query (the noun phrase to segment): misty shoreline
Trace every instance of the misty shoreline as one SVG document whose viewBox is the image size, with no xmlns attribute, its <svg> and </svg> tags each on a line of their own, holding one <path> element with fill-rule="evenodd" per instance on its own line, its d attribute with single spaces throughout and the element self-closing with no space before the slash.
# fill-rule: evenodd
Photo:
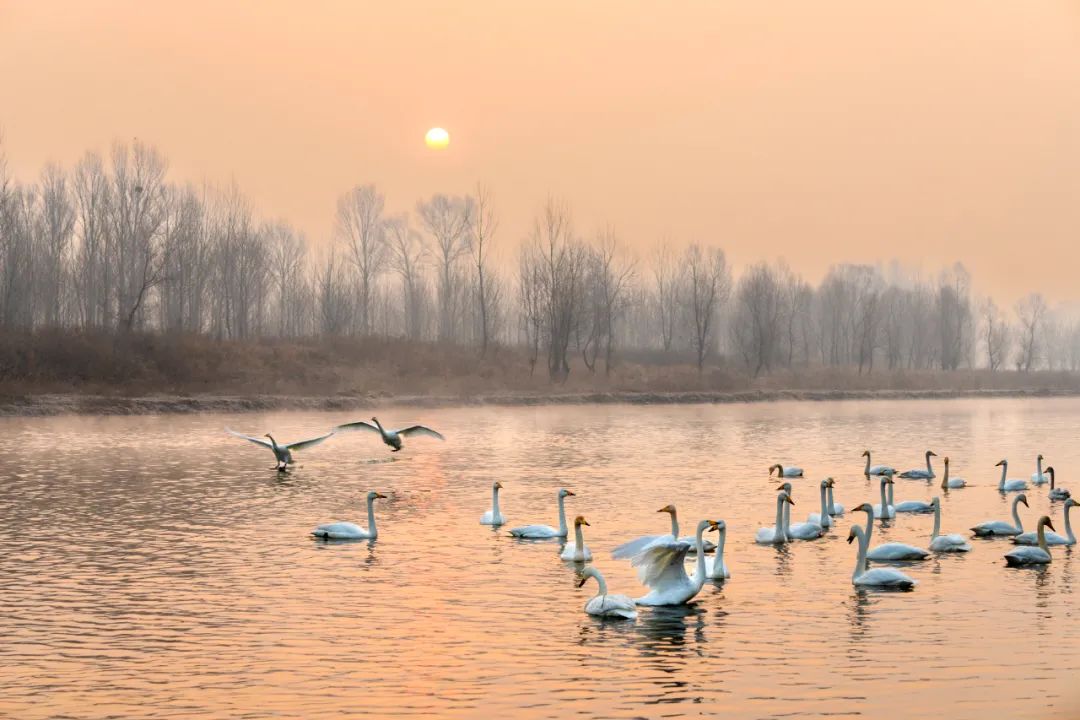
<svg viewBox="0 0 1080 720">
<path fill-rule="evenodd" d="M 0 398 L 0 417 L 43 417 L 67 415 L 101 416 L 288 411 L 354 411 L 391 406 L 429 408 L 474 407 L 516 407 L 595 404 L 743 404 L 786 401 L 815 402 L 867 400 L 925 400 L 987 398 L 1059 398 L 1080 396 L 1080 391 L 1060 388 L 1028 388 L 1024 389 L 916 390 L 859 389 L 855 390 L 759 390 L 735 391 L 633 392 L 625 391 L 557 393 L 498 393 L 467 396 L 437 395 L 396 395 L 390 394 L 346 396 L 236 395 L 172 395 L 120 396 L 65 394 L 38 394 Z"/>
</svg>

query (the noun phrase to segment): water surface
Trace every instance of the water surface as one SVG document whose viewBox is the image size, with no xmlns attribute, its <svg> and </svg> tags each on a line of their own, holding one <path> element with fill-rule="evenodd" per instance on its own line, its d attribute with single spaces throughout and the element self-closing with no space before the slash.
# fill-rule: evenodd
<svg viewBox="0 0 1080 720">
<path fill-rule="evenodd" d="M 952 458 L 952 470 L 974 486 L 943 496 L 944 531 L 961 531 L 983 520 L 1008 518 L 1008 500 L 997 493 L 995 461 L 1008 456 L 1014 477 L 1028 477 L 1040 450 L 1058 470 L 1063 485 L 1080 491 L 1079 400 L 865 402 L 705 406 L 603 406 L 382 411 L 392 425 L 423 421 L 446 432 L 446 444 L 419 438 L 394 455 L 373 436 L 350 434 L 298 454 L 299 466 L 284 477 L 275 472 L 269 452 L 224 434 L 222 426 L 294 440 L 357 417 L 332 413 L 1 420 L 7 458 L 0 507 L 0 715 L 15 718 L 337 718 L 345 716 L 584 718 L 676 717 L 1075 718 L 1080 712 L 1080 607 L 1077 550 L 1056 549 L 1047 570 L 1005 569 L 1006 540 L 976 540 L 968 556 L 942 556 L 904 569 L 920 583 L 913 593 L 858 593 L 849 582 L 856 553 L 846 542 L 851 512 L 825 538 L 778 549 L 753 544 L 754 531 L 773 520 L 774 495 L 765 470 L 771 462 L 792 460 L 808 469 L 808 480 L 795 480 L 796 520 L 817 509 L 817 480 L 834 475 L 838 500 L 849 508 L 877 494 L 861 473 L 860 451 L 871 446 L 877 461 L 913 468 L 927 447 Z M 635 622 L 596 621 L 581 611 L 596 584 L 575 588 L 573 567 L 557 559 L 557 543 L 522 543 L 478 523 L 496 478 L 504 483 L 503 510 L 514 524 L 555 523 L 554 492 L 563 485 L 576 491 L 567 512 L 588 517 L 587 539 L 613 592 L 644 593 L 628 563 L 612 561 L 608 552 L 621 541 L 667 528 L 658 507 L 675 502 L 686 532 L 703 516 L 727 520 L 730 582 L 707 586 L 690 607 L 644 610 Z M 342 518 L 366 523 L 362 498 L 370 488 L 390 495 L 378 505 L 379 540 L 326 545 L 307 536 L 314 524 Z M 929 542 L 930 517 L 906 516 L 875 531 L 875 541 Z M 1026 522 L 1061 509 L 1040 489 L 1030 491 Z M 897 480 L 897 499 L 930 499 L 937 487 Z"/>
</svg>

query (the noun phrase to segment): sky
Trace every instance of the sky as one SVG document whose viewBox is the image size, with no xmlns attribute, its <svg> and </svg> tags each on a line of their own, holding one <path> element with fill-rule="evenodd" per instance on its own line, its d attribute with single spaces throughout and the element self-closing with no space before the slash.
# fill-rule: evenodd
<svg viewBox="0 0 1080 720">
<path fill-rule="evenodd" d="M 139 138 L 167 155 L 173 179 L 239 186 L 261 216 L 290 220 L 317 242 L 329 241 L 337 196 L 356 184 L 376 183 L 392 211 L 405 211 L 434 192 L 466 193 L 480 181 L 491 189 L 501 220 L 498 238 L 508 258 L 529 232 L 533 216 L 549 195 L 570 204 L 578 233 L 587 236 L 609 227 L 643 258 L 660 241 L 719 243 L 737 269 L 753 261 L 783 259 L 813 282 L 834 262 L 902 261 L 930 272 L 959 259 L 973 272 L 977 288 L 1009 301 L 1034 288 L 1057 300 L 1080 300 L 1073 273 L 1080 255 L 1080 0 L 718 0 L 663 3 L 628 0 L 400 2 L 0 1 L 0 121 L 10 173 L 32 181 L 48 161 L 71 166 L 88 148 L 106 152 L 114 141 Z M 442 153 L 426 149 L 423 136 L 432 125 L 448 128 L 452 145 Z"/>
</svg>

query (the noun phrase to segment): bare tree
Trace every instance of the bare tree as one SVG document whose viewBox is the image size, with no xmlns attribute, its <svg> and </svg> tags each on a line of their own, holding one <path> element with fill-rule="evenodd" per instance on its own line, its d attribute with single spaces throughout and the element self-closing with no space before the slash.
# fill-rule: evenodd
<svg viewBox="0 0 1080 720">
<path fill-rule="evenodd" d="M 356 272 L 359 285 L 359 308 L 360 332 L 364 335 L 369 334 L 371 325 L 371 300 L 375 282 L 385 266 L 387 255 L 385 220 L 383 216 L 385 201 L 373 184 L 356 187 L 337 201 L 337 234 L 346 247 L 348 256 Z"/>
<path fill-rule="evenodd" d="M 675 256 L 669 244 L 663 242 L 656 247 L 653 262 L 653 276 L 661 338 L 661 347 L 666 353 L 671 350 L 674 339 L 679 297 L 679 289 L 678 282 L 680 277 Z"/>
<path fill-rule="evenodd" d="M 476 188 L 474 221 L 472 226 L 471 249 L 473 266 L 476 272 L 477 308 L 480 339 L 480 357 L 486 356 L 491 335 L 494 310 L 490 288 L 490 273 L 488 263 L 492 239 L 498 227 L 498 218 L 491 204 L 490 192 L 482 185 L 478 184 Z"/>
<path fill-rule="evenodd" d="M 390 252 L 390 265 L 402 280 L 402 298 L 406 336 L 414 340 L 421 340 L 423 328 L 422 315 L 426 290 L 423 274 L 423 264 L 426 254 L 420 234 L 411 227 L 407 214 L 387 220 L 387 227 Z"/>
<path fill-rule="evenodd" d="M 458 263 L 468 253 L 475 213 L 475 201 L 470 197 L 454 197 L 437 194 L 427 201 L 418 203 L 417 212 L 424 226 L 434 241 L 439 274 L 438 281 L 439 328 L 438 335 L 441 341 L 456 341 L 459 316 L 459 282 Z"/>
<path fill-rule="evenodd" d="M 1019 323 L 1019 344 L 1017 360 L 1017 369 L 1023 372 L 1030 372 L 1038 362 L 1041 350 L 1041 333 L 1044 327 L 1048 310 L 1046 303 L 1041 293 L 1032 293 L 1016 303 L 1015 309 Z"/>
<path fill-rule="evenodd" d="M 991 299 L 987 299 L 983 304 L 983 339 L 987 360 L 987 366 L 993 373 L 1001 369 L 1010 353 L 1013 338 L 1012 330 L 1008 322 L 1002 315 L 996 303 Z"/>
<path fill-rule="evenodd" d="M 726 300 L 730 291 L 730 276 L 723 251 L 718 248 L 703 249 L 695 244 L 687 248 L 683 261 L 686 278 L 684 303 L 692 331 L 692 346 L 695 352 L 698 371 L 702 372 L 705 359 L 713 341 L 714 326 L 719 308 Z"/>
<path fill-rule="evenodd" d="M 306 289 L 303 279 L 305 258 L 307 253 L 307 245 L 303 236 L 299 234 L 287 223 L 282 221 L 267 226 L 262 233 L 270 244 L 270 269 L 269 273 L 277 294 L 278 314 L 277 333 L 280 337 L 298 335 L 303 322 L 297 311 L 303 306 Z"/>
<path fill-rule="evenodd" d="M 36 255 L 41 267 L 38 277 L 38 285 L 41 295 L 42 320 L 46 326 L 59 326 L 65 315 L 65 307 L 69 256 L 75 222 L 75 213 L 66 175 L 58 166 L 49 164 L 44 170 L 41 180 L 41 217 L 39 234 L 40 240 Z"/>
</svg>

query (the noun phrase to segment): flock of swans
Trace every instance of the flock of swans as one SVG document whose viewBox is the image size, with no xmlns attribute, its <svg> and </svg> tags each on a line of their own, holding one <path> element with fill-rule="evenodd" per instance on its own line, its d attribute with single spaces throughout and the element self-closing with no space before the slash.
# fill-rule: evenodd
<svg viewBox="0 0 1080 720">
<path fill-rule="evenodd" d="M 611 553 L 614 560 L 628 560 L 649 592 L 637 598 L 609 593 L 604 575 L 592 564 L 593 554 L 586 544 L 583 530 L 590 525 L 582 515 L 575 516 L 571 542 L 566 513 L 566 499 L 576 493 L 562 487 L 556 494 L 558 526 L 532 524 L 511 528 L 508 534 L 519 539 L 564 541 L 560 559 L 580 565 L 578 587 L 595 578 L 600 591 L 585 604 L 585 612 L 594 616 L 633 619 L 639 606 L 681 605 L 695 598 L 708 579 L 719 583 L 731 577 L 724 555 L 727 526 L 722 519 L 702 519 L 692 535 L 681 536 L 676 506 L 670 504 L 657 511 L 670 515 L 670 533 L 642 536 L 617 546 Z M 871 453 L 866 450 L 864 476 L 878 481 L 878 504 L 862 503 L 851 511 L 865 513 L 865 525 L 853 524 L 848 533 L 848 543 L 858 542 L 852 584 L 861 588 L 912 590 L 917 582 L 895 567 L 870 567 L 868 563 L 913 562 L 925 560 L 933 553 L 966 553 L 973 547 L 960 533 L 941 533 L 942 511 L 938 495 L 929 501 L 894 501 L 895 478 L 932 481 L 937 477 L 931 460 L 937 453 L 925 451 L 925 466 L 899 472 L 892 466 L 872 464 Z M 1008 567 L 1040 566 L 1052 563 L 1051 547 L 1077 544 L 1070 522 L 1070 511 L 1077 503 L 1068 490 L 1057 486 L 1054 467 L 1043 468 L 1044 457 L 1040 454 L 1029 482 L 1036 487 L 1049 484 L 1049 500 L 1063 501 L 1064 535 L 1057 534 L 1049 515 L 1038 518 L 1035 531 L 1025 532 L 1018 505 L 1028 505 L 1029 480 L 1008 477 L 1008 460 L 998 461 L 1002 473 L 996 489 L 1002 494 L 1015 492 L 1011 506 L 1011 521 L 989 520 L 970 528 L 974 537 L 1010 537 L 1017 547 L 1004 555 Z M 765 546 L 814 540 L 825 536 L 846 509 L 834 500 L 835 479 L 827 478 L 818 483 L 819 512 L 810 513 L 805 522 L 791 523 L 794 488 L 791 481 L 804 478 L 803 468 L 778 463 L 769 467 L 769 477 L 776 473 L 775 523 L 757 530 L 754 541 Z M 226 429 L 229 433 L 271 449 L 281 472 L 294 462 L 292 452 L 319 444 L 340 431 L 362 430 L 377 433 L 394 452 L 402 450 L 402 438 L 415 434 L 444 439 L 441 434 L 420 424 L 397 430 L 388 430 L 374 417 L 371 423 L 361 421 L 339 425 L 326 435 L 282 445 L 266 434 L 267 440 Z M 933 513 L 933 524 L 926 547 L 892 541 L 871 547 L 875 521 L 894 518 L 900 513 Z M 378 535 L 373 503 L 386 496 L 374 490 L 367 494 L 367 528 L 347 521 L 320 525 L 311 532 L 314 537 L 329 540 L 375 539 Z M 492 483 L 491 508 L 482 515 L 479 523 L 498 528 L 508 522 L 500 506 L 501 481 Z M 964 479 L 950 476 L 950 460 L 946 456 L 940 487 L 944 492 L 969 487 Z M 716 544 L 705 538 L 706 533 L 718 532 Z M 693 572 L 688 574 L 686 561 L 693 557 Z"/>
</svg>

